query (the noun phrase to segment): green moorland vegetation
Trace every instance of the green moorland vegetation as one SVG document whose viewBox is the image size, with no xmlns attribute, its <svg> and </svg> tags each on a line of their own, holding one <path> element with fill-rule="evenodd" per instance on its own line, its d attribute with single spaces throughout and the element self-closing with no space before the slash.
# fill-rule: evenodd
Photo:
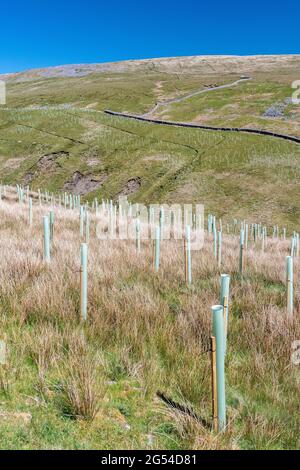
<svg viewBox="0 0 300 470">
<path fill-rule="evenodd" d="M 195 96 L 179 103 L 174 103 L 161 111 L 160 116 L 178 121 L 189 121 L 203 123 L 210 125 L 219 125 L 237 127 L 254 127 L 294 135 L 299 135 L 299 108 L 288 101 L 280 116 L 276 119 L 265 116 L 265 112 L 273 105 L 284 103 L 291 95 L 291 84 L 278 81 L 267 81 L 261 77 L 260 78 L 245 82 L 231 88 L 216 90 L 211 93 L 207 93 Z"/>
<path fill-rule="evenodd" d="M 7 105 L 0 107 L 0 166 L 2 183 L 30 184 L 33 189 L 43 188 L 55 192 L 63 190 L 65 183 L 71 181 L 75 171 L 104 181 L 96 189 L 83 191 L 84 197 L 91 200 L 94 196 L 116 198 L 123 191 L 130 179 L 139 179 L 140 184 L 127 194 L 132 200 L 146 202 L 202 202 L 208 210 L 222 217 L 252 218 L 267 224 L 275 223 L 297 228 L 299 217 L 299 145 L 272 138 L 242 134 L 224 133 L 166 127 L 106 116 L 103 111 L 109 109 L 140 114 L 151 110 L 156 102 L 182 96 L 205 87 L 231 83 L 243 76 L 252 76 L 250 80 L 231 88 L 216 90 L 159 108 L 158 114 L 179 121 L 192 121 L 216 125 L 252 126 L 299 136 L 299 108 L 288 101 L 277 118 L 264 117 L 264 112 L 272 106 L 292 97 L 291 85 L 300 73 L 300 61 L 297 55 L 267 58 L 188 58 L 133 62 L 96 73 L 93 68 L 85 77 L 80 75 L 83 69 L 79 65 L 74 76 L 62 76 L 55 68 L 12 75 L 7 81 Z M 50 165 L 39 164 L 41 158 L 58 151 L 61 155 Z"/>
<path fill-rule="evenodd" d="M 41 219 L 50 209 L 34 204 L 34 224 L 28 226 L 28 207 L 17 204 L 15 192 L 9 191 L 0 204 L 0 337 L 8 344 L 8 364 L 0 368 L 0 447 L 4 449 L 176 448 L 209 449 L 299 449 L 299 368 L 290 362 L 292 341 L 299 340 L 299 260 L 295 258 L 295 316 L 291 322 L 286 317 L 285 257 L 290 253 L 290 240 L 269 239 L 267 249 L 262 254 L 261 242 L 249 243 L 243 280 L 238 273 L 238 238 L 224 233 L 222 271 L 231 275 L 230 319 L 226 365 L 228 428 L 224 435 L 216 435 L 204 424 L 165 405 L 157 396 L 158 391 L 193 410 L 210 425 L 210 363 L 207 351 L 211 329 L 211 305 L 218 303 L 220 271 L 213 259 L 212 237 L 207 236 L 203 250 L 193 253 L 193 286 L 188 289 L 184 282 L 181 243 L 162 242 L 160 273 L 153 273 L 151 244 L 144 242 L 139 256 L 132 242 L 109 243 L 97 240 L 92 223 L 89 250 L 89 297 L 88 320 L 84 326 L 79 320 L 79 234 L 78 213 L 55 208 L 55 234 L 50 268 L 43 264 Z M 75 71 L 64 67 L 25 72 L 7 77 L 7 104 L 0 107 L 0 183 L 10 185 L 20 184 L 56 193 L 73 190 L 81 192 L 83 200 L 92 201 L 94 197 L 117 200 L 120 194 L 127 194 L 131 201 L 149 203 L 203 203 L 207 212 L 231 223 L 233 218 L 288 228 L 287 234 L 300 229 L 300 146 L 295 143 L 263 136 L 167 127 L 113 117 L 104 113 L 105 109 L 142 114 L 150 111 L 157 101 L 170 100 L 207 87 L 231 83 L 246 75 L 253 79 L 230 88 L 217 90 L 161 107 L 153 117 L 218 125 L 250 126 L 300 136 L 299 108 L 288 100 L 292 95 L 291 83 L 300 78 L 300 60 L 298 56 L 248 58 L 189 58 L 156 60 L 107 65 L 101 70 L 78 65 Z M 275 105 L 275 115 L 266 117 L 266 111 Z M 88 182 L 77 186 L 78 178 Z"/>
<path fill-rule="evenodd" d="M 292 228 L 299 228 L 300 194 L 298 190 L 300 167 L 299 163 L 300 151 L 299 145 L 267 137 L 180 129 L 123 120 L 122 118 L 112 118 L 96 111 L 67 110 L 27 111 L 17 110 L 1 112 L 1 179 L 3 183 L 22 183 L 27 181 L 33 189 L 44 188 L 56 192 L 61 191 L 66 181 L 70 181 L 75 171 L 101 178 L 101 174 L 108 176 L 101 186 L 87 195 L 90 200 L 94 197 L 115 198 L 123 189 L 131 178 L 140 178 L 141 184 L 137 192 L 130 195 L 132 200 L 146 202 L 202 202 L 207 209 L 221 217 L 251 218 L 269 225 L 273 223 Z M 49 168 L 37 165 L 41 157 L 55 152 L 65 152 Z M 33 177 L 25 178 L 32 173 Z"/>
</svg>

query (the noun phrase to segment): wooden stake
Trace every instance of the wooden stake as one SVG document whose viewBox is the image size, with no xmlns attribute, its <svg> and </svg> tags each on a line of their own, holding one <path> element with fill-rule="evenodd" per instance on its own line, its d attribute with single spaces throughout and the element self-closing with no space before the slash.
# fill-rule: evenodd
<svg viewBox="0 0 300 470">
<path fill-rule="evenodd" d="M 229 309 L 228 311 L 229 303 L 229 294 L 230 276 L 226 274 L 222 274 L 221 276 L 220 297 L 220 304 L 223 305 L 224 328 L 224 341 L 225 353 L 226 355 L 227 341 L 228 319 L 228 317 Z"/>
<path fill-rule="evenodd" d="M 228 298 L 226 295 L 223 300 L 223 309 L 224 323 L 224 327 L 225 337 L 227 336 L 227 332 L 228 326 L 227 322 L 228 322 L 227 316 L 228 302 Z"/>
<path fill-rule="evenodd" d="M 211 375 L 212 397 L 212 413 L 213 425 L 213 429 L 216 433 L 218 430 L 218 420 L 217 399 L 217 384 L 216 363 L 216 341 L 214 336 L 211 336 L 210 341 L 211 339 Z"/>
<path fill-rule="evenodd" d="M 50 229 L 50 241 L 53 241 L 54 235 L 54 222 L 55 218 L 54 211 L 50 211 L 49 217 Z"/>
<path fill-rule="evenodd" d="M 222 258 L 222 232 L 220 229 L 217 234 L 217 260 L 218 268 L 221 268 Z"/>
</svg>

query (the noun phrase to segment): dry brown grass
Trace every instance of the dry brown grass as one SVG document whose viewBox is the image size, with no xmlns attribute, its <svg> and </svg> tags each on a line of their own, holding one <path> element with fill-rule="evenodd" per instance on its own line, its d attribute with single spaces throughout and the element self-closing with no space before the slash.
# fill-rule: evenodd
<svg viewBox="0 0 300 470">
<path fill-rule="evenodd" d="M 65 412 L 77 418 L 93 419 L 105 395 L 105 376 L 117 381 L 121 375 L 139 380 L 145 395 L 151 400 L 157 390 L 164 390 L 183 399 L 206 418 L 210 419 L 210 364 L 207 352 L 211 330 L 211 306 L 219 301 L 219 270 L 213 257 L 212 238 L 207 236 L 203 250 L 193 253 L 193 285 L 189 290 L 184 283 L 182 243 L 171 241 L 162 242 L 160 272 L 155 274 L 152 268 L 152 249 L 148 242 L 142 242 L 141 254 L 136 254 L 134 241 L 100 241 L 95 237 L 94 215 L 92 219 L 89 253 L 88 321 L 82 326 L 79 311 L 79 282 L 80 244 L 78 211 L 67 211 L 56 207 L 55 233 L 50 267 L 45 266 L 42 257 L 42 215 L 49 212 L 49 207 L 34 205 L 34 223 L 31 229 L 27 222 L 27 207 L 10 200 L 0 201 L 0 327 L 10 333 L 11 341 L 20 356 L 29 357 L 37 368 L 39 377 L 50 390 L 53 370 L 60 379 L 54 389 L 62 401 Z M 300 338 L 299 305 L 299 260 L 295 260 L 295 312 L 293 320 L 289 321 L 285 313 L 286 298 L 284 282 L 285 259 L 290 247 L 289 240 L 269 240 L 266 252 L 262 254 L 259 243 L 254 247 L 251 243 L 246 254 L 246 267 L 243 280 L 238 273 L 238 237 L 224 235 L 222 271 L 231 275 L 231 293 L 227 367 L 229 429 L 226 436 L 216 436 L 185 416 L 172 415 L 180 439 L 192 448 L 244 448 L 296 447 L 297 404 L 296 395 L 299 390 L 296 367 L 290 364 L 291 342 Z"/>
<path fill-rule="evenodd" d="M 68 352 L 67 357 L 64 361 L 60 374 L 61 378 L 60 388 L 62 393 L 62 405 L 66 414 L 72 417 L 92 421 L 95 417 L 100 407 L 100 403 L 105 393 L 105 379 L 99 380 L 99 358 L 95 357 L 89 349 L 84 336 L 77 333 L 71 335 L 68 339 Z"/>
</svg>

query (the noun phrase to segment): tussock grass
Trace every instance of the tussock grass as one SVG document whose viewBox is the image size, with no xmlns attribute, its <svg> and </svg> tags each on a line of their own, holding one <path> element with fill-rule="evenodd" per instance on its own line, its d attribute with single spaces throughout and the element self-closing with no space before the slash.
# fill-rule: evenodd
<svg viewBox="0 0 300 470">
<path fill-rule="evenodd" d="M 156 395 L 158 390 L 193 409 L 200 416 L 209 421 L 211 412 L 209 339 L 211 332 L 211 306 L 219 301 L 219 271 L 213 256 L 212 238 L 207 235 L 203 249 L 192 254 L 193 284 L 189 290 L 184 284 L 183 251 L 181 242 L 163 241 L 161 248 L 162 259 L 159 274 L 154 274 L 152 267 L 152 248 L 148 242 L 142 242 L 141 255 L 136 253 L 134 241 L 101 241 L 95 237 L 95 216 L 91 215 L 91 237 L 89 245 L 88 321 L 82 325 L 79 312 L 79 283 L 80 245 L 78 212 L 55 208 L 55 233 L 50 267 L 45 267 L 42 258 L 42 215 L 49 213 L 49 207 L 34 205 L 34 223 L 31 229 L 27 222 L 27 207 L 19 205 L 11 199 L 0 201 L 0 330 L 6 337 L 10 353 L 0 391 L 2 409 L 31 412 L 34 417 L 31 426 L 20 435 L 13 426 L 3 432 L 2 448 L 189 448 L 197 449 L 242 448 L 268 449 L 299 448 L 298 428 L 299 367 L 292 365 L 290 359 L 292 342 L 300 338 L 299 305 L 299 260 L 295 260 L 295 316 L 289 322 L 285 312 L 286 298 L 284 279 L 285 258 L 290 248 L 289 241 L 270 239 L 265 254 L 261 253 L 260 245 L 249 245 L 243 279 L 238 273 L 238 237 L 223 235 L 223 271 L 231 275 L 231 291 L 228 348 L 226 367 L 229 430 L 222 436 L 216 435 L 191 418 L 160 403 Z M 148 434 L 154 436 L 149 445 Z"/>
</svg>

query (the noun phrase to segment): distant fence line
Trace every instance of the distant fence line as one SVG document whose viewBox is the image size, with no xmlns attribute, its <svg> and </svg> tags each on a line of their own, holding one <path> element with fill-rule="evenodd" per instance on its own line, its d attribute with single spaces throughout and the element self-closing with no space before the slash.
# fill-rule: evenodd
<svg viewBox="0 0 300 470">
<path fill-rule="evenodd" d="M 146 118 L 146 117 L 108 110 L 103 111 L 109 115 L 142 121 L 156 124 L 189 128 L 193 128 L 200 129 L 216 131 L 233 132 L 242 132 L 261 135 L 273 137 L 282 139 L 294 142 L 300 144 L 300 138 L 284 134 L 275 133 L 270 131 L 263 130 L 251 128 L 225 127 L 221 127 L 209 126 L 197 124 L 162 120 Z"/>
</svg>

